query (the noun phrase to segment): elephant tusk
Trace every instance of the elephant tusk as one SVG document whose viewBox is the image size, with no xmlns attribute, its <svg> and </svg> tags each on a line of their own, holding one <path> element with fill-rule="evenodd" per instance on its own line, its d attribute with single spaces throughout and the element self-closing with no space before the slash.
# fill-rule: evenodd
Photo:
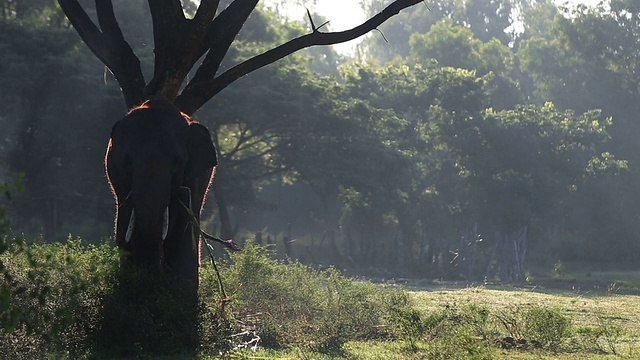
<svg viewBox="0 0 640 360">
<path fill-rule="evenodd" d="M 127 229 L 125 237 L 125 241 L 127 244 L 130 240 L 135 226 L 135 210 L 132 210 L 131 215 Z"/>
<path fill-rule="evenodd" d="M 166 240 L 165 239 L 167 236 L 169 224 L 169 208 L 168 205 L 163 215 L 163 223 L 162 240 Z"/>
</svg>

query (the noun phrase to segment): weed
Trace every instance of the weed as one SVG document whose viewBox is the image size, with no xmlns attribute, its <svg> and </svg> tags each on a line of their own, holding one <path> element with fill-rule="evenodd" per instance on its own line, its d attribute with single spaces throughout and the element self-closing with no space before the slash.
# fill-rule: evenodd
<svg viewBox="0 0 640 360">
<path fill-rule="evenodd" d="M 526 308 L 512 308 L 496 312 L 495 316 L 507 332 L 509 336 L 503 339 L 503 346 L 516 347 L 539 347 L 554 351 L 558 351 L 560 347 L 572 334 L 572 329 L 571 320 L 558 310 L 534 305 Z"/>
<path fill-rule="evenodd" d="M 584 349 L 588 351 L 594 351 L 602 353 L 611 353 L 615 355 L 619 355 L 618 345 L 623 335 L 623 328 L 619 325 L 615 324 L 608 318 L 599 313 L 595 315 L 596 321 L 595 326 L 583 326 L 576 329 L 576 333 L 578 336 L 579 345 Z"/>
</svg>

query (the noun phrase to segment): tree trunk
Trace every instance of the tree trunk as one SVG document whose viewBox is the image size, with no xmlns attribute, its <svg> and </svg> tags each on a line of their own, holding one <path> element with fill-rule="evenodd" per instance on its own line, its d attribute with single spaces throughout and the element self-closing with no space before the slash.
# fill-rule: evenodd
<svg viewBox="0 0 640 360">
<path fill-rule="evenodd" d="M 221 191 L 214 185 L 212 189 L 217 206 L 220 220 L 221 230 L 221 239 L 231 239 L 233 236 L 233 231 L 226 201 Z"/>
</svg>

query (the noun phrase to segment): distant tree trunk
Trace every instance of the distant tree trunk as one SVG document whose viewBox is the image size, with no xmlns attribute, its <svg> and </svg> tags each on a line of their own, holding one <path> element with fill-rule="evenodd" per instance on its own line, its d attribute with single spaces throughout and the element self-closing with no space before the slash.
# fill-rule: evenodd
<svg viewBox="0 0 640 360">
<path fill-rule="evenodd" d="M 335 232 L 333 229 L 329 229 L 329 236 L 330 244 L 332 251 L 334 255 L 334 259 L 336 259 L 336 263 L 339 264 L 341 263 L 343 258 L 342 254 L 341 254 L 337 244 Z"/>
<path fill-rule="evenodd" d="M 397 268 L 402 270 L 406 269 L 407 262 L 406 257 L 405 245 L 404 234 L 402 230 L 398 228 L 396 232 L 395 239 L 396 246 Z"/>
<path fill-rule="evenodd" d="M 493 248 L 487 267 L 486 277 L 491 278 L 493 273 L 492 268 L 497 266 L 501 281 L 506 282 L 523 283 L 526 279 L 524 267 L 524 263 L 527 247 L 527 233 L 528 229 L 525 225 L 521 230 L 513 233 L 512 236 L 498 232 L 496 234 L 496 242 Z"/>
<path fill-rule="evenodd" d="M 262 233 L 261 231 L 257 231 L 255 235 L 255 244 L 258 245 L 262 245 Z"/>
<path fill-rule="evenodd" d="M 220 220 L 221 230 L 221 237 L 224 239 L 229 239 L 233 238 L 233 231 L 226 201 L 222 192 L 218 190 L 215 185 L 212 189 L 218 210 Z"/>
<path fill-rule="evenodd" d="M 290 236 L 286 235 L 283 235 L 282 238 L 283 243 L 286 256 L 290 259 L 293 259 L 293 256 L 291 244 L 291 240 Z"/>
</svg>

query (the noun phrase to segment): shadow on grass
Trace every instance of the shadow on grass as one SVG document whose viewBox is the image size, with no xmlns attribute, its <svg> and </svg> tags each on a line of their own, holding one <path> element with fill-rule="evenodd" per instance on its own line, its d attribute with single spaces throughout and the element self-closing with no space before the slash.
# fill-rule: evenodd
<svg viewBox="0 0 640 360">
<path fill-rule="evenodd" d="M 194 358 L 199 343 L 198 330 L 198 307 L 197 288 L 180 283 L 175 277 L 154 273 L 141 269 L 129 271 L 120 273 L 118 281 L 112 288 L 112 293 L 106 294 L 103 307 L 102 322 L 96 340 L 97 352 L 103 356 L 116 358 L 133 357 L 179 356 L 183 358 Z"/>
</svg>

